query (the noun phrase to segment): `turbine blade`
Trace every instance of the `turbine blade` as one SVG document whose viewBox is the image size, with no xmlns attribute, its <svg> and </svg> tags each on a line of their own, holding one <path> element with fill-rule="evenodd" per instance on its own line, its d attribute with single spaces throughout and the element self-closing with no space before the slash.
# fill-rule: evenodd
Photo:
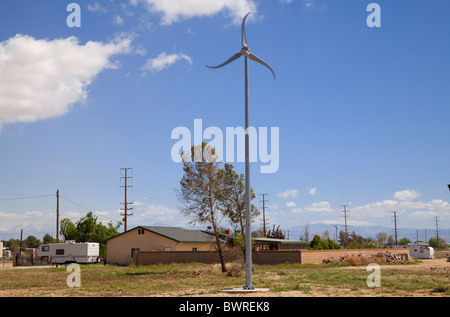
<svg viewBox="0 0 450 317">
<path fill-rule="evenodd" d="M 243 20 L 242 27 L 242 47 L 248 47 L 247 42 L 245 27 L 246 20 L 248 16 L 251 12 L 250 12 L 248 13 L 247 13 Z"/>
<path fill-rule="evenodd" d="M 228 64 L 240 58 L 241 57 L 241 53 L 239 52 L 234 55 L 229 59 L 225 62 L 224 63 L 217 66 L 206 66 L 206 67 L 214 69 L 220 68 L 227 65 Z"/>
<path fill-rule="evenodd" d="M 258 57 L 255 55 L 251 53 L 250 55 L 249 53 L 249 58 L 267 67 L 272 73 L 274 77 L 275 80 L 276 78 L 275 74 L 272 68 L 266 63 Z"/>
</svg>

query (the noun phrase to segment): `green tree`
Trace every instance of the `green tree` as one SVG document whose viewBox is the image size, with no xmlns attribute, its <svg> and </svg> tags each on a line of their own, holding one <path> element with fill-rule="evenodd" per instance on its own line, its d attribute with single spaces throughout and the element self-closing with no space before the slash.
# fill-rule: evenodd
<svg viewBox="0 0 450 317">
<path fill-rule="evenodd" d="M 377 235 L 378 243 L 380 246 L 384 247 L 386 244 L 388 238 L 387 237 L 387 233 L 385 232 L 379 232 Z"/>
<path fill-rule="evenodd" d="M 184 161 L 183 168 L 184 174 L 180 182 L 180 190 L 178 190 L 178 200 L 184 205 L 181 210 L 182 213 L 192 218 L 194 222 L 211 224 L 216 242 L 223 273 L 226 271 L 222 244 L 219 235 L 219 230 L 218 228 L 220 219 L 225 214 L 226 209 L 223 203 L 226 192 L 224 183 L 225 173 L 223 169 L 219 168 L 219 164 L 216 160 L 217 156 L 214 149 L 210 146 L 203 142 L 202 145 L 193 146 L 191 150 L 191 156 L 192 160 L 186 160 L 187 153 L 182 154 Z"/>
<path fill-rule="evenodd" d="M 324 250 L 337 249 L 341 249 L 341 246 L 336 243 L 331 239 L 327 238 L 323 239 L 318 235 L 314 235 L 314 236 L 310 243 L 308 247 L 308 249 L 313 250 Z"/>
<path fill-rule="evenodd" d="M 67 218 L 63 219 L 60 223 L 61 227 L 61 234 L 64 236 L 65 240 L 75 240 L 75 242 L 95 242 L 100 243 L 110 238 L 119 234 L 118 230 L 122 224 L 121 222 L 117 222 L 117 226 L 114 226 L 111 220 L 106 226 L 101 223 L 96 222 L 98 218 L 91 212 L 88 212 L 85 217 L 83 217 L 74 224 L 71 220 Z M 106 252 L 105 246 L 101 244 L 100 247 L 100 255 L 104 256 Z"/>
<path fill-rule="evenodd" d="M 24 242 L 25 242 L 25 246 L 29 248 L 35 248 L 39 247 L 40 244 L 41 246 L 41 241 L 34 236 L 32 235 L 31 235 L 27 237 Z"/>
<path fill-rule="evenodd" d="M 60 221 L 60 233 L 64 238 L 64 240 L 77 240 L 77 229 L 76 227 L 70 219 L 66 218 L 65 218 Z"/>
<path fill-rule="evenodd" d="M 240 233 L 245 233 L 245 223 L 246 219 L 245 210 L 245 179 L 244 174 L 239 174 L 234 171 L 233 165 L 226 163 L 224 169 L 224 191 L 223 197 L 225 208 L 225 212 L 229 219 L 232 225 L 238 225 L 240 228 Z M 252 223 L 260 214 L 258 208 L 251 204 L 251 215 Z M 251 201 L 256 197 L 251 187 Z"/>
<path fill-rule="evenodd" d="M 8 248 L 11 252 L 14 252 L 19 250 L 20 242 L 20 240 L 12 238 L 5 242 L 4 246 Z"/>
<path fill-rule="evenodd" d="M 101 242 L 107 239 L 119 234 L 118 229 L 121 225 L 119 221 L 115 227 L 111 220 L 106 226 L 101 223 L 97 223 L 97 218 L 92 212 L 88 212 L 85 217 L 80 218 L 75 224 L 68 218 L 61 220 L 61 234 L 64 236 L 65 240 L 74 240 L 77 242 Z"/>
<path fill-rule="evenodd" d="M 428 244 L 432 247 L 436 249 L 442 249 L 446 248 L 446 241 L 440 237 L 438 241 L 437 238 L 438 237 L 433 237 L 429 239 Z M 439 244 L 437 243 L 439 240 Z"/>
<path fill-rule="evenodd" d="M 398 241 L 399 246 L 400 245 L 408 245 L 406 244 L 411 243 L 411 240 L 405 237 L 401 239 Z"/>
<path fill-rule="evenodd" d="M 86 216 L 77 221 L 76 225 L 76 229 L 77 233 L 76 242 L 100 242 L 101 238 L 97 238 L 99 233 L 98 230 L 97 217 L 91 212 L 87 212 Z"/>
<path fill-rule="evenodd" d="M 48 233 L 44 235 L 43 240 L 42 239 L 43 244 L 49 244 L 54 242 L 56 240 Z"/>
<path fill-rule="evenodd" d="M 387 239 L 387 245 L 393 245 L 395 244 L 394 237 L 391 235 L 389 235 Z"/>
</svg>

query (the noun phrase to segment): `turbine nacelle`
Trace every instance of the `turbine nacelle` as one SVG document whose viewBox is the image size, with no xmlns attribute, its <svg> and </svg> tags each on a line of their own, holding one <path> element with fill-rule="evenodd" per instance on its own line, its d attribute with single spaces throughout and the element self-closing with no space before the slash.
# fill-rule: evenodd
<svg viewBox="0 0 450 317">
<path fill-rule="evenodd" d="M 258 57 L 250 52 L 250 50 L 247 44 L 247 41 L 245 29 L 245 23 L 247 18 L 250 13 L 247 13 L 243 20 L 242 27 L 242 47 L 239 53 L 237 53 L 234 55 L 229 59 L 223 63 L 217 66 L 206 66 L 209 68 L 215 69 L 223 67 L 236 60 L 243 56 L 259 63 L 268 68 L 272 73 L 274 77 L 275 80 L 276 78 L 275 74 L 272 68 L 266 63 Z"/>
<path fill-rule="evenodd" d="M 250 55 L 250 49 L 247 47 L 243 47 L 240 52 L 241 55 L 245 57 L 249 57 Z"/>
</svg>

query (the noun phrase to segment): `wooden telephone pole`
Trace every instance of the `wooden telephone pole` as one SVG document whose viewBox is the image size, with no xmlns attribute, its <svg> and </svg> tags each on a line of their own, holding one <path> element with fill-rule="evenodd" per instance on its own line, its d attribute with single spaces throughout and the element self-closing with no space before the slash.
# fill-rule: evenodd
<svg viewBox="0 0 450 317">
<path fill-rule="evenodd" d="M 56 217 L 56 243 L 59 243 L 59 190 L 57 190 L 56 194 L 57 200 Z"/>
</svg>

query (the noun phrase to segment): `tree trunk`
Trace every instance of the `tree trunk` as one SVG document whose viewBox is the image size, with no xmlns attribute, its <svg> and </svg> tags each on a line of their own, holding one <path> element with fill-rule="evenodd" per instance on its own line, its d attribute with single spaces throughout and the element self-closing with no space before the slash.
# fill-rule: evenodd
<svg viewBox="0 0 450 317">
<path fill-rule="evenodd" d="M 222 271 L 222 272 L 226 272 L 225 262 L 223 250 L 219 235 L 218 229 L 213 215 L 211 215 L 211 218 L 215 237 L 219 255 Z"/>
</svg>

